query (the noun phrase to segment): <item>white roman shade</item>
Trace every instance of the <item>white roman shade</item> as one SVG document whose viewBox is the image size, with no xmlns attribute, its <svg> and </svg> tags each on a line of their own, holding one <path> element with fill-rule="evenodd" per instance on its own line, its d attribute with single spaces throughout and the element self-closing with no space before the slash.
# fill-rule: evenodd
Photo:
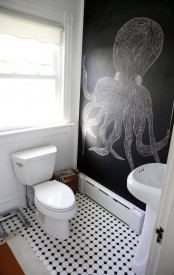
<svg viewBox="0 0 174 275">
<path fill-rule="evenodd" d="M 21 14 L 22 13 L 13 12 L 0 8 L 0 34 L 9 34 L 14 36 L 18 38 L 29 39 L 34 39 L 40 41 L 40 42 L 53 43 L 60 45 L 61 41 L 61 33 L 63 29 L 63 27 L 60 23 L 38 18 L 36 18 L 32 16 Z"/>
</svg>

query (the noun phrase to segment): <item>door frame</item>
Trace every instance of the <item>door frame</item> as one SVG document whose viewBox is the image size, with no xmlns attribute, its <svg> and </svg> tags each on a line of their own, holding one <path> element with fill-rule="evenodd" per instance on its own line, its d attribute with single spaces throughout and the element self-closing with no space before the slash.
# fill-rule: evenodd
<svg viewBox="0 0 174 275">
<path fill-rule="evenodd" d="M 174 210 L 174 132 L 172 135 L 169 151 L 166 170 L 160 201 L 154 230 L 151 245 L 146 271 L 146 275 L 174 275 L 174 232 L 174 220 L 173 216 Z M 163 238 L 161 244 L 157 243 L 157 238 L 156 229 L 161 227 L 164 229 Z"/>
</svg>

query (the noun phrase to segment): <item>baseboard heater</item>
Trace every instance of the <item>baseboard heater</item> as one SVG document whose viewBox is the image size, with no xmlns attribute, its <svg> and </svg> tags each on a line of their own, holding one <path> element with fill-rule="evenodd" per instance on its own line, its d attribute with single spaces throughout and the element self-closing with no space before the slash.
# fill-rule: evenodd
<svg viewBox="0 0 174 275">
<path fill-rule="evenodd" d="M 139 208 L 129 202 L 108 189 L 100 184 L 89 177 L 82 173 L 79 173 L 79 176 L 78 191 L 86 195 L 95 201 L 114 215 L 116 216 L 128 225 L 133 230 L 137 233 L 139 234 L 141 233 L 144 220 L 145 212 Z"/>
</svg>

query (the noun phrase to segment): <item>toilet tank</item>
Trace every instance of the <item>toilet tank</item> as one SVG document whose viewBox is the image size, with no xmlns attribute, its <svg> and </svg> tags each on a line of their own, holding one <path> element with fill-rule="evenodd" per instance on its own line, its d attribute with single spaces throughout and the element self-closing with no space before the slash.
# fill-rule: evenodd
<svg viewBox="0 0 174 275">
<path fill-rule="evenodd" d="M 53 145 L 47 145 L 49 146 L 44 146 L 18 152 L 12 154 L 11 156 L 16 177 L 20 183 L 31 186 L 48 180 L 52 177 L 54 170 L 56 156 L 57 148 Z"/>
</svg>

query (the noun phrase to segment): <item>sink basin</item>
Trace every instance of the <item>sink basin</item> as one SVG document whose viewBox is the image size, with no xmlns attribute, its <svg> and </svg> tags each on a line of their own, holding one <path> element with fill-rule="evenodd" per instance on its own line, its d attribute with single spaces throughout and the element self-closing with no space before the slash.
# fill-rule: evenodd
<svg viewBox="0 0 174 275">
<path fill-rule="evenodd" d="M 166 164 L 158 163 L 149 163 L 151 164 L 146 164 L 137 168 L 130 173 L 127 180 L 127 187 L 130 193 L 138 199 L 146 204 L 150 205 L 153 207 L 157 208 L 159 201 L 160 198 L 162 185 L 166 167 Z"/>
<path fill-rule="evenodd" d="M 130 193 L 138 199 L 146 204 L 146 210 L 144 222 L 140 239 L 134 258 L 132 260 L 132 267 L 136 275 L 144 275 L 146 270 L 147 263 L 150 247 L 151 242 L 154 229 L 157 212 L 158 207 L 160 198 L 163 181 L 166 168 L 166 164 L 156 163 L 149 163 L 151 164 L 146 164 L 137 168 L 130 173 L 127 179 L 127 187 Z"/>
</svg>

